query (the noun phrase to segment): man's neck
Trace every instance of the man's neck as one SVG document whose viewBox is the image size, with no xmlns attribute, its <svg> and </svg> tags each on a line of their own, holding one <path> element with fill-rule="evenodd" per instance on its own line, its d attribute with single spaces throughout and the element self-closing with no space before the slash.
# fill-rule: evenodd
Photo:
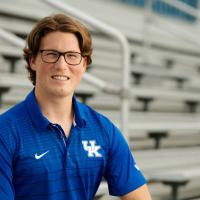
<svg viewBox="0 0 200 200">
<path fill-rule="evenodd" d="M 60 97 L 61 96 L 55 97 L 49 97 L 46 95 L 41 95 L 41 94 L 36 92 L 36 98 L 37 100 L 43 115 L 52 123 L 58 124 L 62 126 L 63 130 L 64 130 L 66 135 L 68 136 L 73 120 L 74 115 L 73 112 L 72 100 L 72 96 Z"/>
</svg>

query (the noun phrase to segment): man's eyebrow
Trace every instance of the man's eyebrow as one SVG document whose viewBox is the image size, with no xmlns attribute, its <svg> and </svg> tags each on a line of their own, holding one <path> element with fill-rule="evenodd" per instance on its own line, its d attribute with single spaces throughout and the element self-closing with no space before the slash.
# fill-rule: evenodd
<svg viewBox="0 0 200 200">
<path fill-rule="evenodd" d="M 40 50 L 50 51 L 54 51 L 59 52 L 58 50 L 52 49 L 48 49 L 44 48 Z"/>
<path fill-rule="evenodd" d="M 54 51 L 60 53 L 66 53 L 68 52 L 71 53 L 69 52 L 74 53 L 81 53 L 81 52 L 74 50 L 70 50 L 62 52 L 54 49 L 44 49 L 46 48 L 40 50 L 50 51 Z"/>
</svg>

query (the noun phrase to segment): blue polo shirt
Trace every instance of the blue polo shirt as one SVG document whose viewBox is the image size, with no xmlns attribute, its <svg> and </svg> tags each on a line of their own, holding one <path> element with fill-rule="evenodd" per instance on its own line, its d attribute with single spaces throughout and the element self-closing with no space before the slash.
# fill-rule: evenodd
<svg viewBox="0 0 200 200">
<path fill-rule="evenodd" d="M 71 128 L 69 137 L 67 139 L 60 125 L 52 123 L 42 115 L 33 90 L 24 101 L 18 104 L 0 116 L 0 199 L 5 200 L 91 200 L 93 199 L 103 177 L 107 180 L 110 195 L 122 196 L 146 183 L 143 176 L 137 167 L 128 146 L 119 130 L 107 118 L 85 105 L 77 101 L 74 96 L 73 103 L 75 117 L 75 121 Z"/>
</svg>

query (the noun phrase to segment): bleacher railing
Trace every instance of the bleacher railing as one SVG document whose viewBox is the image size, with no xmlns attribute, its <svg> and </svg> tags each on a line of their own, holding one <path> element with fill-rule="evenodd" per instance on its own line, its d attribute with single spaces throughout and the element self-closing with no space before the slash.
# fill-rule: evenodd
<svg viewBox="0 0 200 200">
<path fill-rule="evenodd" d="M 19 48 L 24 48 L 25 44 L 25 41 L 22 39 L 9 32 L 2 29 L 0 29 L 0 37 L 7 41 L 8 42 L 12 44 L 21 47 Z"/>
</svg>

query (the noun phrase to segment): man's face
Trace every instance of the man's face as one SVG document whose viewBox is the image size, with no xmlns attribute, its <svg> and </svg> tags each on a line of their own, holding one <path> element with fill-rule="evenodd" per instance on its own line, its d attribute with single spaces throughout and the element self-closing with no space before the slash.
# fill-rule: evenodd
<svg viewBox="0 0 200 200">
<path fill-rule="evenodd" d="M 63 56 L 60 56 L 59 60 L 55 63 L 47 63 L 42 60 L 41 53 L 38 51 L 38 55 L 30 60 L 32 70 L 36 71 L 36 85 L 35 87 L 37 92 L 43 95 L 52 96 L 50 97 L 56 96 L 61 97 L 72 96 L 75 89 L 80 82 L 84 72 L 85 72 L 87 64 L 85 58 L 82 58 L 80 64 L 75 65 L 71 65 L 67 64 Z M 66 52 L 68 51 L 81 53 L 79 46 L 78 41 L 75 35 L 71 33 L 59 32 L 53 32 L 48 34 L 43 38 L 42 38 L 40 46 L 40 50 L 54 50 L 60 52 Z"/>
</svg>

